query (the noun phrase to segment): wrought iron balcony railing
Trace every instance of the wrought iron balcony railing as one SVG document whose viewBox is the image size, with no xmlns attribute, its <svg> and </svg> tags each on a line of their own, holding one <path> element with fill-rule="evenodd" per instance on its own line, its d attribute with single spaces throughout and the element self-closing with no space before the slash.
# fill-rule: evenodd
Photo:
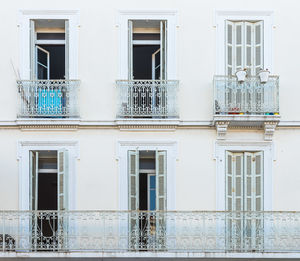
<svg viewBox="0 0 300 261">
<path fill-rule="evenodd" d="M 25 118 L 37 117 L 42 118 L 51 118 L 55 117 L 62 118 L 68 118 L 79 117 L 78 102 L 78 92 L 80 81 L 76 80 L 17 80 L 18 91 L 19 105 L 18 118 Z"/>
<path fill-rule="evenodd" d="M 141 211 L 65 211 L 61 212 L 53 211 L 1 211 L 0 216 L 0 251 L 63 251 L 67 252 L 76 251 L 99 251 L 103 252 L 122 251 L 135 251 L 139 250 L 177 252 L 293 252 L 300 252 L 300 212 L 228 212 L 184 211 L 145 212 Z"/>
<path fill-rule="evenodd" d="M 177 101 L 178 81 L 174 80 L 117 80 L 116 84 L 118 92 L 118 107 L 117 118 L 147 118 L 151 117 L 158 118 L 176 118 L 179 116 L 178 111 Z"/>
<path fill-rule="evenodd" d="M 214 76 L 214 113 L 226 115 L 230 114 L 235 115 L 235 114 L 244 115 L 279 115 L 279 76 L 270 76 L 268 81 L 265 84 L 261 83 L 258 77 L 247 77 L 245 81 L 240 84 L 235 76 Z"/>
</svg>

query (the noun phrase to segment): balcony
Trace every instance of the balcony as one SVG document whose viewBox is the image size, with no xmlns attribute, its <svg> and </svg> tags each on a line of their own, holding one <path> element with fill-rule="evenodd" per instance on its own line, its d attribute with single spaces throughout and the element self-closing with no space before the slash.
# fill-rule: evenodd
<svg viewBox="0 0 300 261">
<path fill-rule="evenodd" d="M 300 212 L 224 212 L 202 211 L 165 211 L 161 212 L 125 211 L 65 211 L 61 212 L 53 211 L 1 211 L 0 216 L 0 252 L 10 251 L 15 252 L 58 251 L 70 252 L 79 251 L 121 252 L 136 251 L 157 251 L 171 253 L 186 253 L 190 252 L 201 253 L 207 252 L 216 253 L 270 253 L 279 252 L 283 253 L 300 252 Z"/>
<path fill-rule="evenodd" d="M 265 83 L 261 83 L 258 77 L 247 77 L 244 82 L 240 83 L 235 76 L 214 76 L 214 123 L 217 127 L 221 126 L 218 132 L 219 139 L 225 135 L 222 130 L 227 130 L 228 126 L 234 127 L 238 126 L 247 127 L 264 127 L 268 129 L 275 129 L 276 126 L 280 119 L 279 110 L 279 76 L 270 76 L 268 81 Z M 271 139 L 270 135 L 266 135 L 266 139 Z"/>
<path fill-rule="evenodd" d="M 177 118 L 179 117 L 177 100 L 178 81 L 174 80 L 117 80 L 116 84 L 118 92 L 118 101 L 117 118 L 127 118 L 132 119 L 136 118 L 149 119 L 164 119 Z"/>
<path fill-rule="evenodd" d="M 78 93 L 80 81 L 76 80 L 17 80 L 18 92 L 18 118 L 75 118 L 79 117 L 78 102 Z"/>
</svg>

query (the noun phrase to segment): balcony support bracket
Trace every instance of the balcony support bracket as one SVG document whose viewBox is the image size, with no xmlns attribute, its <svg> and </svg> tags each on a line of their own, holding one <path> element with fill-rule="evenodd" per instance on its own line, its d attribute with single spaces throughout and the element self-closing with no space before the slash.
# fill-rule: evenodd
<svg viewBox="0 0 300 261">
<path fill-rule="evenodd" d="M 229 121 L 219 121 L 215 122 L 217 133 L 217 139 L 220 140 L 224 140 L 226 139 L 226 135 L 229 123 Z"/>
<path fill-rule="evenodd" d="M 272 141 L 275 130 L 278 123 L 278 121 L 266 121 L 268 122 L 264 122 L 264 139 L 267 141 Z"/>
</svg>

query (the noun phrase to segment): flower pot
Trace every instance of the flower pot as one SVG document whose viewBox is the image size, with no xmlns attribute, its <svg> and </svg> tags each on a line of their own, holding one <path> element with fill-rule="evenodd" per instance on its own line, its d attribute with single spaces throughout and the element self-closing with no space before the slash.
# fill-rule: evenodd
<svg viewBox="0 0 300 261">
<path fill-rule="evenodd" d="M 260 81 L 262 84 L 266 83 L 268 80 L 270 72 L 267 70 L 261 70 L 260 72 L 259 70 L 258 76 L 259 74 Z"/>
<path fill-rule="evenodd" d="M 239 83 L 240 83 L 244 82 L 247 74 L 248 73 L 244 70 L 238 70 L 235 74 Z"/>
</svg>

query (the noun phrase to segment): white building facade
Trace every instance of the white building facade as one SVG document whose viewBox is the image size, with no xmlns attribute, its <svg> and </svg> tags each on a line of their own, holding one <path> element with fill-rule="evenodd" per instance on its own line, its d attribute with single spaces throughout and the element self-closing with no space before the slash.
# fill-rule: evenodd
<svg viewBox="0 0 300 261">
<path fill-rule="evenodd" d="M 13 0 L 0 10 L 2 38 L 0 52 L 1 95 L 0 100 L 0 169 L 0 258 L 65 258 L 183 259 L 187 258 L 210 259 L 300 259 L 300 182 L 297 150 L 300 145 L 300 119 L 296 106 L 300 92 L 293 76 L 297 74 L 300 39 L 297 33 L 299 23 L 297 19 L 299 3 L 295 1 L 253 1 L 245 3 L 237 0 L 219 1 L 114 1 L 103 3 L 95 1 L 23 1 Z"/>
</svg>

